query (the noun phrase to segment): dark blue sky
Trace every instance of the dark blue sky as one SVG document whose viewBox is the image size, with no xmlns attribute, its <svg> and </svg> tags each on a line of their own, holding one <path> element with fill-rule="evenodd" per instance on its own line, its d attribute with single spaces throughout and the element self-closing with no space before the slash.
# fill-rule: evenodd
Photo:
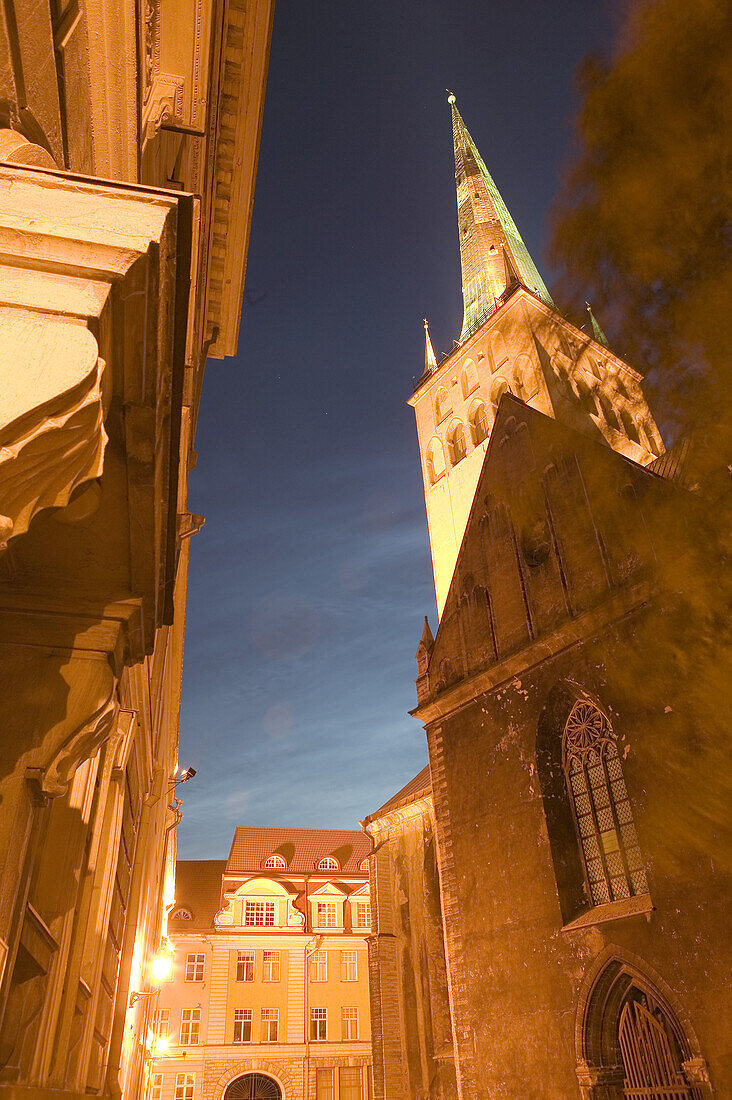
<svg viewBox="0 0 732 1100">
<path fill-rule="evenodd" d="M 436 618 L 415 427 L 406 399 L 423 366 L 422 316 L 428 316 L 438 357 L 459 335 L 462 312 L 450 115 L 444 88 L 454 89 L 459 108 L 541 271 L 552 279 L 544 256 L 548 214 L 569 149 L 575 68 L 588 51 L 602 49 L 610 35 L 610 8 L 597 0 L 514 0 L 509 5 L 482 0 L 277 0 L 239 353 L 235 359 L 208 364 L 197 438 L 198 466 L 191 479 L 190 507 L 208 518 L 192 545 L 181 725 L 181 763 L 199 770 L 186 788 L 178 853 L 184 858 L 225 857 L 236 824 L 353 828 L 426 764 L 425 733 L 406 711 L 415 704 L 414 657 L 424 614 Z"/>
</svg>

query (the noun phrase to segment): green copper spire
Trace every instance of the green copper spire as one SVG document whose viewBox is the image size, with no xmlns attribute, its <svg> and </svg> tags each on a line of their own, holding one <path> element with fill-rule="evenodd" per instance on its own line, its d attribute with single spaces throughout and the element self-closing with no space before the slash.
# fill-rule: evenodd
<svg viewBox="0 0 732 1100">
<path fill-rule="evenodd" d="M 435 354 L 429 333 L 428 321 L 424 317 L 423 322 L 425 334 L 425 374 L 433 371 L 437 367 Z"/>
<path fill-rule="evenodd" d="M 517 279 L 540 297 L 549 305 L 553 305 L 550 295 L 493 180 L 484 163 L 456 107 L 454 94 L 450 93 L 448 98 L 452 111 L 453 132 L 464 307 L 464 314 L 460 343 L 468 338 L 497 306 L 500 298 L 509 285 Z"/>
<path fill-rule="evenodd" d="M 589 303 L 586 301 L 586 307 L 591 321 L 593 334 L 594 339 L 599 343 L 607 347 L 609 345 L 603 330 L 596 319 Z"/>
</svg>

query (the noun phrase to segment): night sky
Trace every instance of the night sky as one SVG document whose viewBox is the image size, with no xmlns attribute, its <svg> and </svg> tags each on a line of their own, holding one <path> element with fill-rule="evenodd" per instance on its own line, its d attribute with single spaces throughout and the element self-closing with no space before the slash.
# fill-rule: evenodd
<svg viewBox="0 0 732 1100">
<path fill-rule="evenodd" d="M 190 483 L 190 509 L 206 515 L 206 528 L 192 540 L 179 762 L 199 771 L 185 788 L 178 854 L 184 858 L 224 858 L 236 824 L 354 828 L 426 764 L 424 730 L 406 711 L 416 703 L 414 655 L 426 613 L 437 624 L 413 411 L 405 403 L 423 366 L 422 316 L 428 316 L 437 357 L 459 336 L 462 314 L 450 113 L 444 88 L 454 89 L 460 110 L 539 268 L 552 284 L 545 253 L 549 212 L 570 147 L 576 66 L 588 52 L 603 50 L 611 37 L 611 8 L 598 0 L 514 0 L 509 4 L 478 0 L 277 0 L 239 354 L 207 366 L 197 438 L 198 464 Z"/>
</svg>

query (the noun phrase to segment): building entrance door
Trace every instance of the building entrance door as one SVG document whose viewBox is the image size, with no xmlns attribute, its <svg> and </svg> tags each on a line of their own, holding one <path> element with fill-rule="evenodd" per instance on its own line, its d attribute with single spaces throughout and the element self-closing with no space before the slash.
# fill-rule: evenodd
<svg viewBox="0 0 732 1100">
<path fill-rule="evenodd" d="M 224 1100 L 283 1100 L 283 1094 L 277 1082 L 272 1078 L 264 1074 L 255 1072 L 245 1074 L 237 1078 L 229 1084 L 224 1094 Z"/>
<path fill-rule="evenodd" d="M 626 1100 L 691 1100 L 694 1094 L 685 1080 L 672 1032 L 659 1007 L 649 1004 L 646 997 L 627 999 L 621 1011 L 619 1026 L 619 1041 L 625 1074 L 624 1093 Z"/>
</svg>

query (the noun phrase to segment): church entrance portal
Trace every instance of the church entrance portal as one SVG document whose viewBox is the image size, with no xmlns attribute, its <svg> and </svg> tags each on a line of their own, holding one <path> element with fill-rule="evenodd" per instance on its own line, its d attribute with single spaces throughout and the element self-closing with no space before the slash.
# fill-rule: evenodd
<svg viewBox="0 0 732 1100">
<path fill-rule="evenodd" d="M 274 1079 L 264 1074 L 255 1072 L 245 1074 L 237 1078 L 229 1084 L 224 1094 L 224 1100 L 283 1100 L 282 1090 Z"/>
</svg>

